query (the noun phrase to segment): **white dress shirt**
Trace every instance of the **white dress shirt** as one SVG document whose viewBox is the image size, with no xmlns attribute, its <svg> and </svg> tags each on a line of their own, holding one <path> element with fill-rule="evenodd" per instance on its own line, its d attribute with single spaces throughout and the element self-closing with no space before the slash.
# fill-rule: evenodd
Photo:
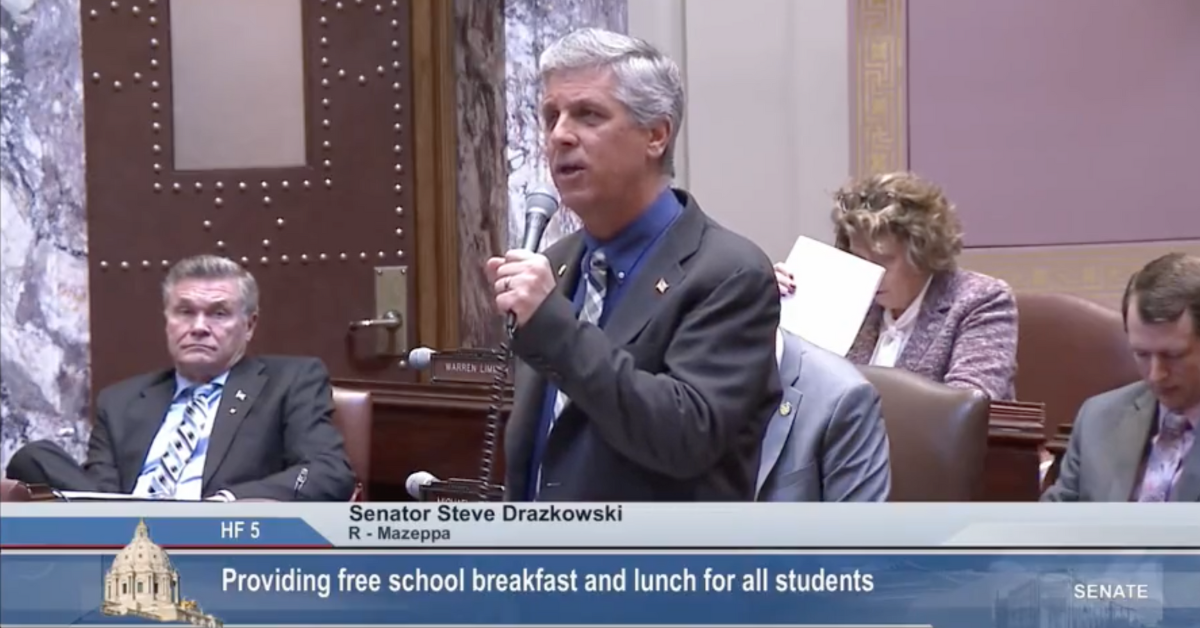
<svg viewBox="0 0 1200 628">
<path fill-rule="evenodd" d="M 784 347 L 784 340 L 781 332 L 777 327 L 776 333 L 776 337 L 775 344 L 777 364 L 781 363 Z"/>
<path fill-rule="evenodd" d="M 923 301 L 932 280 L 930 276 L 916 298 L 897 320 L 889 309 L 884 309 L 879 336 L 870 364 L 877 366 L 894 367 L 916 327 Z"/>
<path fill-rule="evenodd" d="M 213 423 L 222 398 L 223 388 L 228 376 L 227 372 L 211 381 L 220 386 L 210 399 L 201 416 L 196 418 L 199 433 L 195 449 L 184 467 L 172 498 L 176 500 L 200 500 L 202 496 L 202 479 Z M 177 375 L 174 398 L 149 449 L 133 493 L 134 497 L 149 497 L 152 477 L 157 470 L 163 456 L 184 419 L 184 412 L 191 398 L 180 394 L 196 385 Z"/>
</svg>

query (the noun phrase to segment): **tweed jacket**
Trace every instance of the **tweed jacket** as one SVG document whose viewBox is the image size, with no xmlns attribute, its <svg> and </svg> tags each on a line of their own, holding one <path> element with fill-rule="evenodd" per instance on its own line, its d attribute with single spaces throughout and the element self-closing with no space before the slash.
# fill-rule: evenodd
<svg viewBox="0 0 1200 628">
<path fill-rule="evenodd" d="M 1015 397 L 1015 390 L 1018 313 L 1015 299 L 1010 287 L 1002 280 L 979 273 L 960 269 L 936 274 L 931 282 L 920 310 L 916 325 L 895 366 L 952 386 L 982 390 L 994 401 L 1012 401 Z M 883 321 L 883 309 L 876 304 L 872 306 L 847 357 L 854 364 L 869 364 L 875 349 Z"/>
</svg>

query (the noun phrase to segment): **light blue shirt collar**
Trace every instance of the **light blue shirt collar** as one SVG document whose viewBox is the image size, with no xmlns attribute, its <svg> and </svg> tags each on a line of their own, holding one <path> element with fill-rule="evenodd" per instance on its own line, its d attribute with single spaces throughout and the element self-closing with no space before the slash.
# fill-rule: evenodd
<svg viewBox="0 0 1200 628">
<path fill-rule="evenodd" d="M 204 384 L 198 384 L 180 375 L 177 370 L 175 374 L 176 384 L 176 388 L 174 393 L 173 400 L 178 400 L 180 394 L 186 390 L 195 386 Z M 228 370 L 208 382 L 210 384 L 214 384 L 223 388 L 231 372 Z"/>
</svg>

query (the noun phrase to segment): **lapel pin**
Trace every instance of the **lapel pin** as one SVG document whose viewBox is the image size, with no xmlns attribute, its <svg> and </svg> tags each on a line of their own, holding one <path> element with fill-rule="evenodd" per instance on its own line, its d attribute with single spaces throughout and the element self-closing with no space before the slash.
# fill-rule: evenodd
<svg viewBox="0 0 1200 628">
<path fill-rule="evenodd" d="M 790 414 L 792 409 L 791 402 L 785 401 L 780 405 L 779 411 L 782 416 L 786 416 Z"/>
<path fill-rule="evenodd" d="M 233 415 L 237 413 L 237 409 L 235 408 L 230 408 L 229 412 L 232 416 Z"/>
<path fill-rule="evenodd" d="M 669 284 L 661 277 L 655 285 L 655 290 L 660 294 L 664 294 L 667 290 L 669 288 Z"/>
<path fill-rule="evenodd" d="M 240 401 L 245 401 L 246 399 L 246 395 L 243 390 L 238 390 L 235 394 L 236 399 Z"/>
<path fill-rule="evenodd" d="M 559 267 L 557 271 L 557 275 L 560 277 L 564 276 L 567 269 L 567 265 L 564 264 Z"/>
</svg>

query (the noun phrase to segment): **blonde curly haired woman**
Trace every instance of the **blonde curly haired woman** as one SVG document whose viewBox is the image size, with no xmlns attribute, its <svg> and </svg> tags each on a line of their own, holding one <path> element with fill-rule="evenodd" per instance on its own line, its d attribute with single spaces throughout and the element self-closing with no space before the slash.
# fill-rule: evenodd
<svg viewBox="0 0 1200 628">
<path fill-rule="evenodd" d="M 882 266 L 885 271 L 874 302 L 847 357 L 851 362 L 906 369 L 952 386 L 979 389 L 995 400 L 1013 400 L 1016 369 L 1017 307 L 1011 288 L 1000 279 L 958 268 L 956 259 L 962 249 L 962 231 L 954 208 L 939 187 L 905 171 L 866 177 L 837 191 L 833 215 L 836 247 Z M 781 295 L 794 292 L 794 272 L 818 272 L 814 269 L 790 269 L 781 263 L 774 266 Z"/>
</svg>

